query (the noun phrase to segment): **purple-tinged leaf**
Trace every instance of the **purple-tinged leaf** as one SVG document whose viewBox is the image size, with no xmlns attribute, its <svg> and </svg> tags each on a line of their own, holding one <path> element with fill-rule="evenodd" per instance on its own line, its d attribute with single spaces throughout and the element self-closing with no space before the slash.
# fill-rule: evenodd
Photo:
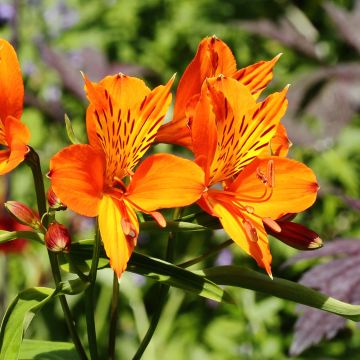
<svg viewBox="0 0 360 360">
<path fill-rule="evenodd" d="M 353 47 L 360 53 L 360 39 L 359 35 L 360 29 L 360 1 L 358 0 L 355 3 L 354 9 L 350 13 L 334 3 L 334 2 L 327 1 L 324 5 L 325 10 L 336 26 L 339 33 L 346 42 Z"/>
<path fill-rule="evenodd" d="M 304 274 L 300 281 L 301 284 L 314 288 L 335 298 L 353 304 L 360 304 L 360 241 L 351 239 L 345 240 L 338 240 L 334 241 L 318 251 L 316 255 L 320 257 L 329 256 L 340 256 L 334 260 L 316 266 Z M 338 316 L 321 312 L 315 309 L 300 305 L 296 309 L 301 315 L 298 319 L 295 325 L 295 337 L 290 349 L 290 354 L 294 356 L 298 355 L 311 346 L 317 344 L 324 339 L 332 339 L 339 331 L 345 327 L 346 321 Z M 294 263 L 302 259 L 315 257 L 307 253 L 295 257 L 289 261 Z"/>
</svg>

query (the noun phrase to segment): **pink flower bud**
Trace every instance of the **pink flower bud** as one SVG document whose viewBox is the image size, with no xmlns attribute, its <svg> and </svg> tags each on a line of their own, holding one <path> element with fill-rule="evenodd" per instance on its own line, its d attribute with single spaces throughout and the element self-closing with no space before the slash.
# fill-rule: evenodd
<svg viewBox="0 0 360 360">
<path fill-rule="evenodd" d="M 70 235 L 67 229 L 64 225 L 54 222 L 49 225 L 49 226 L 47 231 L 45 235 L 45 242 L 47 247 L 50 251 L 57 252 L 64 252 L 68 253 L 70 251 L 71 239 Z"/>
<path fill-rule="evenodd" d="M 5 207 L 12 216 L 20 223 L 31 227 L 36 230 L 38 230 L 41 226 L 41 222 L 39 216 L 31 209 L 24 204 L 16 201 L 7 201 L 4 205 Z"/>
<path fill-rule="evenodd" d="M 265 228 L 267 233 L 275 237 L 287 245 L 300 250 L 314 250 L 323 246 L 322 240 L 317 233 L 300 224 L 289 221 L 276 221 L 282 231 L 275 231 L 264 222 Z"/>
</svg>

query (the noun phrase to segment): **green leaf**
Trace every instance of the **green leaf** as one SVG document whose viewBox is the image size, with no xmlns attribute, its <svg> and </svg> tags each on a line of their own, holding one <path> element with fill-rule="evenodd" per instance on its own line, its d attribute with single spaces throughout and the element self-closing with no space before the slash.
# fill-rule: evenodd
<svg viewBox="0 0 360 360">
<path fill-rule="evenodd" d="M 24 331 L 30 323 L 33 316 L 49 301 L 56 295 L 63 294 L 73 295 L 82 292 L 89 285 L 78 279 L 60 283 L 58 288 L 56 289 L 41 287 L 30 288 L 19 293 L 9 306 L 2 321 L 0 332 L 0 360 L 8 360 L 17 359 Z"/>
<path fill-rule="evenodd" d="M 70 360 L 79 360 L 79 357 L 73 344 L 72 343 L 44 341 L 24 339 L 23 343 L 21 345 L 19 356 L 19 360 L 37 359 L 48 360 L 61 360 L 65 359 Z"/>
<path fill-rule="evenodd" d="M 128 264 L 127 270 L 153 279 L 161 283 L 167 284 L 219 302 L 234 303 L 230 295 L 221 288 L 211 281 L 190 271 L 179 267 L 159 259 L 153 258 L 133 252 Z M 72 262 L 77 261 L 77 265 L 84 261 L 92 257 L 92 246 L 85 240 L 74 244 L 71 249 Z M 66 263 L 66 259 L 62 258 L 62 267 L 72 271 L 72 266 Z M 108 260 L 102 247 L 100 254 L 100 259 L 103 258 L 108 264 Z"/>
<path fill-rule="evenodd" d="M 65 114 L 65 120 L 67 135 L 69 139 L 72 144 L 79 144 L 80 142 L 77 138 L 75 134 L 70 120 L 67 114 Z"/>
<path fill-rule="evenodd" d="M 10 305 L 6 312 L 1 326 L 0 337 L 0 360 L 8 360 L 17 359 L 22 340 L 23 332 L 26 327 L 25 321 L 28 314 L 32 314 L 32 316 L 55 295 L 55 289 L 38 287 L 25 290 L 19 294 Z"/>
<path fill-rule="evenodd" d="M 279 278 L 272 279 L 266 275 L 243 267 L 227 266 L 222 266 L 196 271 L 196 273 L 209 279 L 220 285 L 227 285 L 241 287 L 265 293 L 325 311 L 335 314 L 354 321 L 360 321 L 360 305 L 352 305 L 338 300 L 315 290 L 291 281 Z"/>
<path fill-rule="evenodd" d="M 188 270 L 183 269 L 167 262 L 154 258 L 153 258 L 134 252 L 128 264 L 127 270 L 153 279 L 161 283 L 163 283 L 194 293 L 200 296 L 214 300 L 219 302 L 234 303 L 229 294 L 213 282 Z"/>
<path fill-rule="evenodd" d="M 36 241 L 42 243 L 43 245 L 44 241 L 44 237 L 43 234 L 37 233 L 33 231 L 10 231 L 0 230 L 0 243 L 4 243 L 10 241 L 20 238 L 23 238 Z"/>
</svg>

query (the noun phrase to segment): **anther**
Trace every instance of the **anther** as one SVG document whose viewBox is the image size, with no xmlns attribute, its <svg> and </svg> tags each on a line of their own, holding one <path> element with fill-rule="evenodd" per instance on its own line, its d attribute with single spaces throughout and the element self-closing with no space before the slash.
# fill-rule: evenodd
<svg viewBox="0 0 360 360">
<path fill-rule="evenodd" d="M 275 221 L 270 218 L 263 218 L 262 220 L 265 225 L 266 225 L 272 230 L 277 233 L 279 233 L 281 232 L 281 228 L 279 224 Z"/>
<path fill-rule="evenodd" d="M 249 240 L 255 243 L 258 241 L 258 235 L 256 229 L 252 223 L 249 219 L 244 219 L 243 222 L 244 228 Z"/>
</svg>

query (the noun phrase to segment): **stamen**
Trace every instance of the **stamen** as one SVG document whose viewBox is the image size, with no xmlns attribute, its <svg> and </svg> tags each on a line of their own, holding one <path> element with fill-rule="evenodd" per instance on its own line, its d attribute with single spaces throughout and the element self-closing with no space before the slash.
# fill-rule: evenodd
<svg viewBox="0 0 360 360">
<path fill-rule="evenodd" d="M 249 219 L 244 218 L 243 221 L 244 228 L 246 233 L 247 233 L 249 240 L 255 243 L 259 242 L 258 241 L 258 235 L 256 229 L 252 223 Z"/>
<path fill-rule="evenodd" d="M 163 228 L 166 227 L 166 221 L 162 214 L 159 212 L 151 212 L 149 213 L 158 224 L 159 226 Z"/>
<path fill-rule="evenodd" d="M 274 163 L 274 161 L 273 160 L 269 160 L 267 164 L 266 170 L 266 174 L 258 167 L 256 170 L 256 174 L 260 181 L 264 183 L 264 185 L 268 185 L 271 188 L 273 188 L 275 183 Z"/>
<path fill-rule="evenodd" d="M 279 224 L 275 221 L 270 218 L 262 218 L 263 223 L 267 225 L 270 229 L 277 233 L 279 233 L 281 232 L 281 228 Z"/>
<path fill-rule="evenodd" d="M 274 165 L 274 161 L 270 159 L 267 165 L 267 178 L 269 186 L 272 188 L 275 186 L 275 180 Z"/>
</svg>

